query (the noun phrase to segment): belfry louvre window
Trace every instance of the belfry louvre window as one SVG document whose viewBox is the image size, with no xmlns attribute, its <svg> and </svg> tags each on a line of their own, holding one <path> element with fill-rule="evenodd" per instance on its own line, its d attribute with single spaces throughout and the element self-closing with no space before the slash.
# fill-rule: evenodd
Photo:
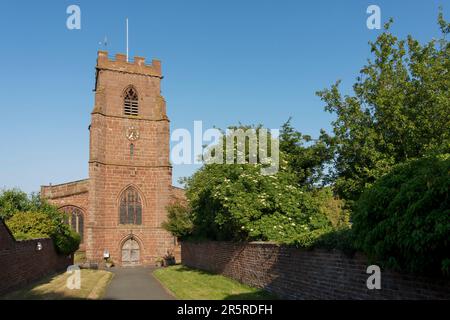
<svg viewBox="0 0 450 320">
<path fill-rule="evenodd" d="M 124 103 L 124 113 L 125 115 L 138 116 L 138 96 L 136 91 L 133 87 L 129 87 L 125 92 Z"/>
<path fill-rule="evenodd" d="M 81 242 L 83 242 L 84 228 L 84 219 L 82 211 L 78 208 L 73 206 L 67 206 L 60 209 L 66 214 L 65 217 L 65 223 L 69 225 L 71 228 L 73 230 L 79 234 L 81 239 Z"/>
<path fill-rule="evenodd" d="M 142 206 L 140 197 L 138 191 L 132 187 L 128 187 L 122 194 L 120 200 L 120 224 L 133 224 L 138 225 L 142 224 Z"/>
</svg>

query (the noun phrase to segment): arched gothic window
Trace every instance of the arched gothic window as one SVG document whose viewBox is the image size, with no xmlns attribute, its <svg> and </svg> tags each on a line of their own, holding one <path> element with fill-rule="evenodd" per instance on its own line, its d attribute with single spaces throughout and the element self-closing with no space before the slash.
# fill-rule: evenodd
<svg viewBox="0 0 450 320">
<path fill-rule="evenodd" d="M 126 89 L 124 99 L 124 113 L 125 115 L 138 116 L 138 95 L 136 89 L 131 86 Z"/>
<path fill-rule="evenodd" d="M 60 209 L 66 214 L 65 219 L 65 221 L 71 228 L 73 230 L 79 234 L 81 239 L 81 242 L 83 242 L 84 228 L 84 218 L 82 210 L 76 207 L 72 206 L 67 206 Z"/>
<path fill-rule="evenodd" d="M 119 208 L 120 212 L 120 224 L 134 224 L 138 225 L 142 224 L 142 208 L 141 199 L 137 190 L 133 187 L 128 187 L 122 194 L 120 198 L 120 204 Z"/>
</svg>

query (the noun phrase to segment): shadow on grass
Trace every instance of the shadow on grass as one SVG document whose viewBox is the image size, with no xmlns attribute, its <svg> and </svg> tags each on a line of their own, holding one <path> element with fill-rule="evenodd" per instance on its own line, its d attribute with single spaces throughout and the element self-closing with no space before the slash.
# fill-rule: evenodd
<svg viewBox="0 0 450 320">
<path fill-rule="evenodd" d="M 31 293 L 21 296 L 15 296 L 17 295 L 10 297 L 0 297 L 0 300 L 89 300 L 91 299 L 77 297 L 69 296 L 53 292 L 52 293 L 44 294 L 35 294 Z"/>
<path fill-rule="evenodd" d="M 276 300 L 280 299 L 275 295 L 265 290 L 249 286 L 241 283 L 244 286 L 246 286 L 256 291 L 252 292 L 248 292 L 236 294 L 232 294 L 225 297 L 224 300 Z M 224 275 L 203 270 L 199 269 L 190 268 L 180 264 L 175 265 L 171 266 L 174 272 L 183 273 L 194 273 L 202 275 L 211 276 L 221 276 L 240 283 L 240 282 L 235 279 L 230 278 Z"/>
<path fill-rule="evenodd" d="M 55 280 L 66 272 L 65 271 L 60 273 L 56 273 L 46 276 L 39 280 L 33 281 L 10 292 L 1 296 L 0 295 L 0 300 L 85 300 L 85 299 L 68 296 L 63 293 L 53 291 L 47 292 L 33 291 L 33 289 L 38 287 L 49 283 Z"/>
<path fill-rule="evenodd" d="M 177 264 L 170 266 L 174 271 L 179 272 L 188 272 L 192 273 L 193 272 L 203 275 L 212 275 L 210 276 L 219 275 L 208 271 L 207 271 L 199 269 L 195 269 L 193 268 L 187 267 L 181 264 Z"/>
<path fill-rule="evenodd" d="M 40 279 L 29 283 L 14 290 L 4 295 L 0 296 L 0 300 L 94 300 L 101 296 L 104 289 L 108 284 L 111 277 L 106 278 L 107 273 L 105 274 L 94 274 L 90 273 L 80 274 L 80 277 L 84 279 L 81 288 L 72 290 L 67 287 L 67 281 L 69 276 L 64 270 L 63 272 L 51 274 Z"/>
</svg>

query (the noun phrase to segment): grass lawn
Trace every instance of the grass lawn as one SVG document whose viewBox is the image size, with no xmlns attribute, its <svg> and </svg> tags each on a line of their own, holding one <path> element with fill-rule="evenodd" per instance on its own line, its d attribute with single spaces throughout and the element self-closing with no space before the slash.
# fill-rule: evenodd
<svg viewBox="0 0 450 320">
<path fill-rule="evenodd" d="M 158 269 L 154 271 L 154 276 L 179 299 L 190 300 L 240 300 L 253 299 L 257 300 L 272 299 L 277 299 L 275 296 L 263 290 L 250 287 L 242 284 L 236 281 L 221 275 L 212 274 L 204 271 L 189 268 L 179 265 Z"/>
<path fill-rule="evenodd" d="M 72 290 L 66 287 L 67 278 L 72 274 L 64 273 L 47 277 L 36 283 L 27 287 L 0 297 L 0 300 L 10 300 L 14 299 L 19 300 L 53 300 L 76 299 L 99 299 L 103 296 L 104 292 L 112 277 L 112 273 L 101 270 L 93 270 L 81 269 L 81 288 Z"/>
<path fill-rule="evenodd" d="M 81 264 L 85 262 L 86 262 L 86 256 L 84 251 L 76 251 L 74 254 L 74 264 Z"/>
</svg>

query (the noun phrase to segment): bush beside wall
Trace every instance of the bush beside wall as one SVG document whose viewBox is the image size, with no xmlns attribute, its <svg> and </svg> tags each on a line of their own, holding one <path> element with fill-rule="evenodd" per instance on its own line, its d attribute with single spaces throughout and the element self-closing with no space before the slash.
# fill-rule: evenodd
<svg viewBox="0 0 450 320">
<path fill-rule="evenodd" d="M 47 275 L 64 270 L 73 263 L 73 255 L 62 255 L 58 254 L 51 239 L 39 239 L 16 241 L 1 219 L 0 221 L 0 295 L 6 293 L 37 280 Z M 42 251 L 35 250 L 39 241 L 42 245 Z"/>
</svg>

